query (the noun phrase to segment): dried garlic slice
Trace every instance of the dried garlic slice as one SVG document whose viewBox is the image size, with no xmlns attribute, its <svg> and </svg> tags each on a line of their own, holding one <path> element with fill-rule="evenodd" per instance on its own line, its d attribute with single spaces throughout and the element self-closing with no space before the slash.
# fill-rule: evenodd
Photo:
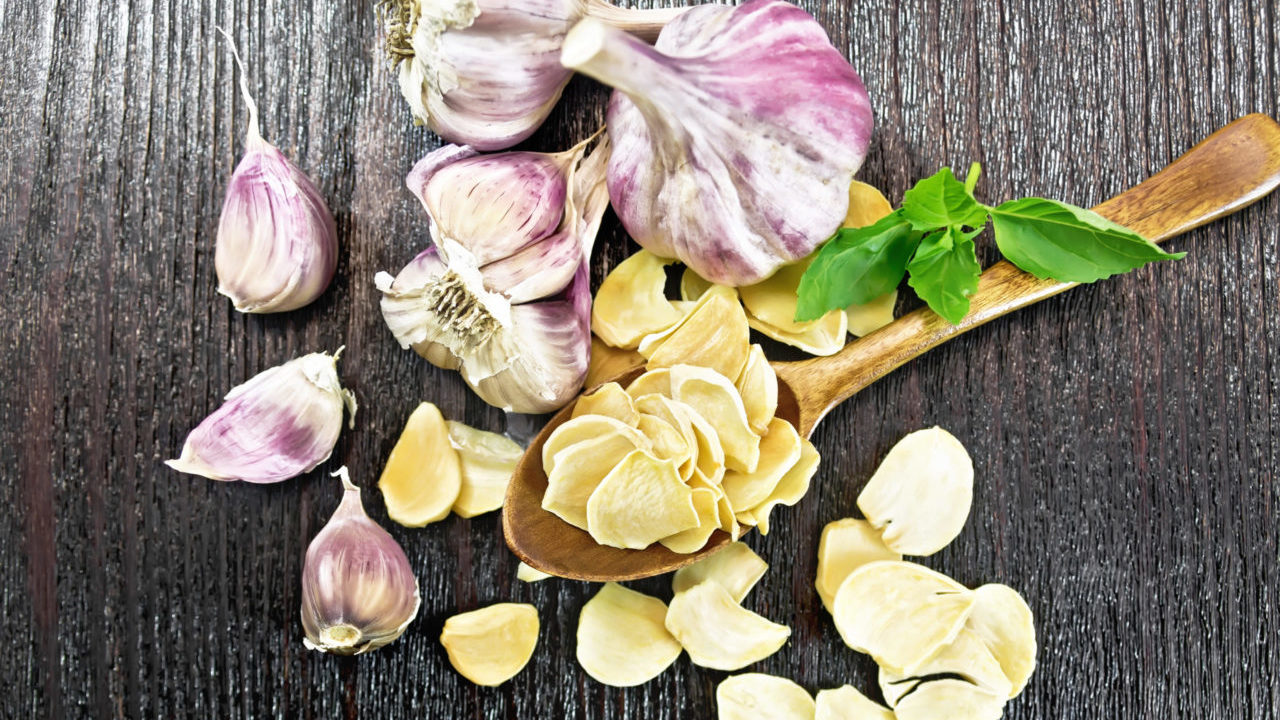
<svg viewBox="0 0 1280 720">
<path fill-rule="evenodd" d="M 729 469 L 752 473 L 758 464 L 760 449 L 760 436 L 751 429 L 742 400 L 735 386 L 726 376 L 711 368 L 681 364 L 671 368 L 671 396 L 677 401 L 689 406 L 713 427 L 723 449 L 725 466 Z"/>
<path fill-rule="evenodd" d="M 1010 587 L 1000 584 L 987 584 L 974 589 L 976 600 L 966 626 L 981 638 L 1011 682 L 1009 697 L 1015 697 L 1022 691 L 1035 668 L 1037 647 L 1033 615 L 1022 596 Z"/>
<path fill-rule="evenodd" d="M 915 689 L 900 700 L 895 709 L 896 720 L 937 720 L 942 717 L 951 720 L 998 720 L 1003 714 L 1005 699 L 962 680 L 950 679 L 941 679 L 920 683 Z"/>
<path fill-rule="evenodd" d="M 633 350 L 624 350 L 611 347 L 594 335 L 591 340 L 591 352 L 584 386 L 588 388 L 594 387 L 604 382 L 613 380 L 631 370 L 642 367 L 645 363 L 645 358 Z"/>
<path fill-rule="evenodd" d="M 588 530 L 587 509 L 589 499 L 606 476 L 631 452 L 638 451 L 634 439 L 620 434 L 606 434 L 573 444 L 556 454 L 554 469 L 548 474 L 548 487 L 543 496 L 542 507 L 580 529 Z"/>
<path fill-rule="evenodd" d="M 803 442 L 792 425 L 782 418 L 773 418 L 769 423 L 767 432 L 761 439 L 759 445 L 759 461 L 754 472 L 746 473 L 731 470 L 726 472 L 722 484 L 733 508 L 743 510 L 751 509 L 763 503 L 774 491 L 781 480 L 801 459 Z"/>
<path fill-rule="evenodd" d="M 865 227 L 873 224 L 892 212 L 892 206 L 882 193 L 875 187 L 854 179 L 851 183 L 849 190 L 849 208 L 842 227 L 849 228 Z"/>
<path fill-rule="evenodd" d="M 820 539 L 815 587 L 827 611 L 831 612 L 833 599 L 842 582 L 856 568 L 867 563 L 883 560 L 901 560 L 902 556 L 886 547 L 879 532 L 867 520 L 848 518 L 828 523 L 823 529 Z"/>
<path fill-rule="evenodd" d="M 817 324 L 802 331 L 794 332 L 783 330 L 752 316 L 748 317 L 749 327 L 777 341 L 797 348 L 812 355 L 821 356 L 833 355 L 844 347 L 848 334 L 847 315 L 839 310 L 833 310 L 813 322 Z"/>
<path fill-rule="evenodd" d="M 893 712 L 866 697 L 855 688 L 849 685 L 845 685 L 839 688 L 821 690 L 816 694 L 815 720 L 895 720 Z"/>
<path fill-rule="evenodd" d="M 778 398 L 777 376 L 759 344 L 752 344 L 746 364 L 735 383 L 743 402 L 751 428 L 758 433 L 763 434 L 776 413 Z"/>
<path fill-rule="evenodd" d="M 688 457 L 678 468 L 682 479 L 689 481 L 693 475 L 698 457 L 700 444 L 692 426 L 689 413 L 672 407 L 673 399 L 655 393 L 641 396 L 635 400 L 635 407 L 639 412 L 662 420 L 679 431 L 688 450 Z"/>
<path fill-rule="evenodd" d="M 627 394 L 635 400 L 646 395 L 654 394 L 671 397 L 670 370 L 665 368 L 660 368 L 647 371 L 635 379 L 626 389 Z"/>
<path fill-rule="evenodd" d="M 788 679 L 761 673 L 748 673 L 729 677 L 719 683 L 716 692 L 718 720 L 809 720 L 815 717 L 815 701 L 805 689 Z"/>
<path fill-rule="evenodd" d="M 670 604 L 665 622 L 667 629 L 682 644 L 694 664 L 720 670 L 736 670 L 770 656 L 784 645 L 791 632 L 787 626 L 774 623 L 740 606 L 723 586 L 710 579 L 674 596 Z"/>
<path fill-rule="evenodd" d="M 694 487 L 692 491 L 692 500 L 698 519 L 696 526 L 661 539 L 659 542 L 674 553 L 687 554 L 695 552 L 704 547 L 712 534 L 719 528 L 718 494 L 710 488 Z"/>
<path fill-rule="evenodd" d="M 735 296 L 727 297 L 734 290 L 726 288 L 724 292 L 714 290 L 706 293 L 680 324 L 667 334 L 649 336 L 641 343 L 640 352 L 648 357 L 647 367 L 651 369 L 684 364 L 690 364 L 713 369 L 726 377 L 737 378 L 746 362 L 750 344 L 747 317 Z"/>
<path fill-rule="evenodd" d="M 571 417 L 576 418 L 586 415 L 601 415 L 618 420 L 633 427 L 637 425 L 639 417 L 630 395 L 617 382 L 610 382 L 600 386 L 595 390 L 579 397 L 572 411 Z"/>
<path fill-rule="evenodd" d="M 511 476 L 524 450 L 518 443 L 500 434 L 477 429 L 456 421 L 447 421 L 447 427 L 450 444 L 457 453 L 460 461 L 461 479 L 460 491 L 452 506 L 453 512 L 463 517 L 471 517 L 501 508 Z"/>
<path fill-rule="evenodd" d="M 699 300 L 705 293 L 714 286 L 711 282 L 703 278 L 690 268 L 686 268 L 681 276 L 680 287 L 680 293 L 683 300 L 687 302 Z"/>
<path fill-rule="evenodd" d="M 642 684 L 656 677 L 674 662 L 682 651 L 681 645 L 665 628 L 667 605 L 658 599 L 611 582 L 605 584 L 596 595 L 583 606 L 578 623 L 576 657 L 585 672 L 599 682 L 616 687 L 628 687 Z"/>
<path fill-rule="evenodd" d="M 712 581 L 724 587 L 734 601 L 740 603 L 768 569 L 768 564 L 743 542 L 734 542 L 711 555 L 675 571 L 672 581 L 673 592 L 677 594 L 684 592 L 706 581 Z"/>
<path fill-rule="evenodd" d="M 903 561 L 879 561 L 866 564 L 853 571 L 837 589 L 832 612 L 835 626 L 848 646 L 872 656 L 878 664 L 903 673 L 911 673 L 939 649 L 953 640 L 963 627 L 975 601 L 974 593 L 948 577 L 917 564 Z"/>
<path fill-rule="evenodd" d="M 496 686 L 515 676 L 528 662 L 535 648 L 539 630 L 539 621 L 536 609 L 530 604 L 500 603 L 473 611 L 453 616 L 444 623 L 440 641 L 447 651 L 450 662 L 459 673 L 477 685 Z"/>
<path fill-rule="evenodd" d="M 628 455 L 601 480 L 586 504 L 587 530 L 597 543 L 619 548 L 642 549 L 663 538 L 697 526 L 699 517 L 692 498 L 693 492 L 680 478 L 674 461 L 658 460 L 642 450 L 635 450 Z"/>
<path fill-rule="evenodd" d="M 517 579 L 524 582 L 529 583 L 536 582 L 550 578 L 555 576 L 532 567 L 523 562 L 520 562 L 517 569 Z"/>
<path fill-rule="evenodd" d="M 659 459 L 670 459 L 675 461 L 679 469 L 692 464 L 693 454 L 696 450 L 696 443 L 691 447 L 681 430 L 665 420 L 653 415 L 638 414 L 637 428 L 648 440 L 651 446 L 650 453 Z"/>
<path fill-rule="evenodd" d="M 870 301 L 866 304 L 849 306 L 845 311 L 847 319 L 848 331 L 858 337 L 863 337 L 894 321 L 894 309 L 897 298 L 897 290 L 895 289 Z"/>
<path fill-rule="evenodd" d="M 936 426 L 908 434 L 891 449 L 858 497 L 857 504 L 869 521 L 882 531 L 885 545 L 905 555 L 928 556 L 943 548 L 959 534 L 968 516 L 972 500 L 974 471 L 971 459 L 962 444 L 946 430 Z"/>
<path fill-rule="evenodd" d="M 438 408 L 430 403 L 424 402 L 413 411 L 389 456 L 379 481 L 389 518 L 406 527 L 420 527 L 442 519 L 448 515 L 458 497 L 462 487 L 461 464 L 458 453 L 451 447 L 448 427 Z"/>
<path fill-rule="evenodd" d="M 756 507 L 739 514 L 740 522 L 744 516 L 748 518 L 750 524 L 754 525 L 763 536 L 769 534 L 769 516 L 773 508 L 778 505 L 793 506 L 806 495 L 812 478 L 819 467 L 820 457 L 815 447 L 806 439 L 801 438 L 801 457 L 782 478 L 767 498 Z"/>
<path fill-rule="evenodd" d="M 908 675 L 884 667 L 880 667 L 878 680 L 883 696 L 890 707 L 895 707 L 903 696 L 910 692 L 922 678 L 941 674 L 957 675 L 979 687 L 1003 698 L 1010 697 L 1011 684 L 995 657 L 976 633 L 963 627 L 952 642 L 942 647 Z"/>
<path fill-rule="evenodd" d="M 642 249 L 620 263 L 605 277 L 596 294 L 592 307 L 592 331 L 612 347 L 635 349 L 643 337 L 664 330 L 680 321 L 682 316 L 665 297 L 666 273 L 663 266 L 671 263 Z"/>
<path fill-rule="evenodd" d="M 725 451 L 715 427 L 693 408 L 684 403 L 672 400 L 671 407 L 678 415 L 682 415 L 689 423 L 696 442 L 695 468 L 710 485 L 721 485 L 725 472 Z"/>
<path fill-rule="evenodd" d="M 555 429 L 544 443 L 542 450 L 544 470 L 550 475 L 554 470 L 561 452 L 573 445 L 606 436 L 617 436 L 628 442 L 635 448 L 648 448 L 648 442 L 640 432 L 633 427 L 615 418 L 597 415 L 587 415 L 579 417 L 572 418 Z"/>
</svg>

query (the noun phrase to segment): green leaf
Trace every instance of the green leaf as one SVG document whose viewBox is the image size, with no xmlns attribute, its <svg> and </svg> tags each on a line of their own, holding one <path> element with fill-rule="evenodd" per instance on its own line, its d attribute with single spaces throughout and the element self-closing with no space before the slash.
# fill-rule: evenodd
<svg viewBox="0 0 1280 720">
<path fill-rule="evenodd" d="M 1182 258 L 1186 253 L 1167 253 L 1140 235 L 1091 211 L 1061 202 L 1035 197 L 1009 201 L 992 209 L 996 242 L 1001 252 L 1016 266 L 1038 277 L 1062 281 L 1088 283 L 1135 269 L 1153 261 Z"/>
<path fill-rule="evenodd" d="M 955 225 L 982 229 L 987 221 L 987 209 L 975 200 L 970 191 L 955 178 L 950 168 L 944 167 L 935 175 L 917 182 L 914 187 L 905 193 L 901 209 L 905 217 L 916 230 L 927 231 Z M 976 183 L 976 176 L 970 176 Z"/>
<path fill-rule="evenodd" d="M 819 252 L 799 283 L 796 322 L 816 319 L 833 309 L 842 309 L 853 304 L 863 304 L 897 287 L 905 273 L 907 264 L 923 235 L 911 227 L 898 210 L 867 227 L 841 229 Z"/>
<path fill-rule="evenodd" d="M 908 283 L 935 312 L 953 324 L 958 324 L 969 311 L 970 303 L 969 297 L 976 291 L 981 269 L 976 257 L 973 239 L 981 230 L 966 232 L 954 226 L 926 235 L 907 268 L 910 275 Z"/>
</svg>

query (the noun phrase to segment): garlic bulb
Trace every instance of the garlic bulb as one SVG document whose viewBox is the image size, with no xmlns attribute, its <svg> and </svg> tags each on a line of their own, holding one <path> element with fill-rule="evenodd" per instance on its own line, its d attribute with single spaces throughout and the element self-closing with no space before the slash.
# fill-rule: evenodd
<svg viewBox="0 0 1280 720">
<path fill-rule="evenodd" d="M 680 259 L 705 279 L 736 287 L 760 281 L 784 264 L 804 257 L 836 231 L 847 213 L 849 184 L 865 157 L 872 126 L 871 106 L 860 77 L 829 41 L 822 27 L 805 11 L 782 0 L 752 0 L 740 6 L 704 5 L 692 8 L 665 26 L 654 47 L 593 19 L 582 20 L 564 40 L 562 63 L 616 88 L 608 107 L 608 130 L 614 147 L 607 174 L 612 204 L 626 230 L 641 245 L 659 257 Z"/>
<path fill-rule="evenodd" d="M 230 391 L 221 406 L 188 434 L 180 457 L 165 463 L 176 470 L 217 480 L 239 480 L 255 483 L 279 482 L 312 470 L 330 456 L 341 430 L 344 404 L 350 414 L 352 426 L 357 406 L 354 395 L 341 387 L 336 370 L 340 349 L 331 356 L 325 353 L 313 353 L 262 372 Z"/>
<path fill-rule="evenodd" d="M 554 154 L 515 152 L 477 157 L 471 148 L 447 146 L 429 154 L 412 170 L 407 183 L 427 209 L 434 246 L 420 254 L 396 277 L 380 272 L 376 278 L 384 318 L 402 347 L 411 347 L 435 365 L 460 371 L 465 381 L 489 404 L 518 413 L 542 413 L 558 408 L 574 396 L 585 378 L 590 352 L 590 293 L 587 261 L 607 202 L 604 174 L 609 142 L 604 137 L 590 154 L 585 153 L 593 138 L 566 152 Z"/>
<path fill-rule="evenodd" d="M 394 538 L 369 518 L 363 509 L 359 488 L 350 481 L 347 468 L 343 466 L 333 475 L 341 477 L 344 493 L 341 503 L 327 524 L 308 546 L 303 568 L 301 618 L 305 634 L 304 644 L 307 648 L 344 655 L 360 654 L 384 646 L 400 636 L 417 614 L 421 601 L 417 582 L 404 551 Z"/>
<path fill-rule="evenodd" d="M 238 311 L 249 313 L 268 313 L 292 310 L 307 305 L 323 293 L 333 277 L 337 263 L 337 234 L 335 222 L 325 201 L 311 179 L 260 134 L 257 107 L 250 94 L 238 54 L 232 42 L 232 51 L 241 74 L 240 88 L 250 114 L 245 155 L 234 170 L 225 197 L 217 233 L 215 253 L 215 268 L 219 283 L 218 292 L 230 298 Z"/>
<path fill-rule="evenodd" d="M 415 118 L 449 142 L 468 144 L 482 151 L 506 149 L 531 135 L 550 113 L 572 73 L 560 64 L 559 55 L 564 36 L 576 21 L 588 15 L 652 39 L 666 22 L 684 9 L 624 10 L 599 0 L 384 0 L 388 53 L 398 65 L 399 84 Z"/>
</svg>

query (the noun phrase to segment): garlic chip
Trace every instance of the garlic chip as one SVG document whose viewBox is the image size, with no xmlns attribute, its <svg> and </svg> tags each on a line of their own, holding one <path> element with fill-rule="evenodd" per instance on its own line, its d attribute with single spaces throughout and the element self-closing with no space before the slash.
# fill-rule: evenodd
<svg viewBox="0 0 1280 720">
<path fill-rule="evenodd" d="M 901 560 L 902 556 L 885 546 L 878 531 L 866 520 L 847 518 L 828 523 L 823 529 L 820 539 L 815 587 L 827 611 L 831 613 L 834 596 L 844 579 L 856 568 L 867 563 L 882 560 Z"/>
<path fill-rule="evenodd" d="M 616 436 L 628 442 L 634 447 L 647 448 L 649 443 L 638 430 L 624 422 L 611 417 L 596 415 L 587 415 L 570 419 L 555 429 L 545 442 L 542 449 L 544 470 L 549 474 L 554 470 L 560 453 L 571 446 L 582 442 L 607 436 Z"/>
<path fill-rule="evenodd" d="M 885 545 L 905 555 L 928 556 L 943 548 L 959 534 L 968 516 L 972 499 L 974 471 L 971 459 L 962 444 L 947 431 L 937 426 L 908 434 L 891 449 L 858 497 L 857 504 L 869 521 L 882 531 Z"/>
<path fill-rule="evenodd" d="M 676 413 L 688 421 L 696 442 L 696 469 L 710 485 L 721 485 L 725 472 L 725 451 L 717 431 L 708 420 L 693 408 L 682 402 L 672 401 L 671 407 Z"/>
<path fill-rule="evenodd" d="M 981 639 L 997 661 L 1012 685 L 1008 697 L 1016 697 L 1022 690 L 1035 668 L 1037 645 L 1032 612 L 1022 597 L 1010 587 L 999 584 L 988 584 L 979 587 L 973 591 L 977 600 L 965 626 Z"/>
<path fill-rule="evenodd" d="M 810 259 L 784 266 L 764 281 L 737 289 L 747 314 L 750 327 L 774 339 L 816 355 L 832 355 L 845 345 L 847 331 L 847 319 L 843 312 L 834 309 L 816 320 L 799 323 L 794 320 L 798 301 L 797 291 L 801 278 L 810 265 Z"/>
<path fill-rule="evenodd" d="M 743 401 L 751 429 L 760 434 L 765 433 L 776 412 L 778 399 L 778 393 L 776 373 L 765 355 L 761 346 L 757 344 L 752 344 L 747 361 L 735 384 Z"/>
<path fill-rule="evenodd" d="M 657 393 L 641 396 L 635 400 L 635 407 L 638 412 L 662 420 L 679 432 L 688 453 L 687 458 L 678 468 L 682 479 L 689 481 L 693 474 L 697 461 L 700 447 L 698 437 L 695 433 L 688 412 L 682 411 L 672 406 L 673 400 Z"/>
<path fill-rule="evenodd" d="M 808 440 L 801 438 L 801 458 L 785 473 L 774 489 L 765 500 L 755 507 L 738 514 L 740 522 L 745 516 L 748 524 L 754 525 L 763 536 L 769 533 L 769 516 L 773 508 L 778 505 L 793 506 L 807 494 L 810 483 L 819 466 L 820 456 L 816 449 Z"/>
<path fill-rule="evenodd" d="M 537 610 L 529 604 L 501 603 L 451 617 L 444 624 L 440 641 L 447 651 L 450 662 L 457 671 L 473 683 L 485 686 L 497 686 L 514 676 L 527 664 L 535 648 L 539 630 Z"/>
<path fill-rule="evenodd" d="M 760 436 L 751 429 L 742 400 L 736 388 L 726 376 L 710 368 L 681 364 L 671 368 L 671 396 L 676 400 L 689 406 L 713 427 L 723 449 L 725 466 L 729 469 L 752 473 L 758 464 L 760 449 Z"/>
<path fill-rule="evenodd" d="M 586 505 L 587 529 L 597 543 L 619 548 L 642 549 L 663 538 L 697 526 L 699 517 L 692 498 L 693 492 L 681 479 L 673 461 L 656 459 L 642 450 L 635 450 L 629 454 L 608 473 L 592 493 Z"/>
<path fill-rule="evenodd" d="M 858 337 L 863 337 L 894 321 L 894 308 L 897 298 L 897 290 L 895 289 L 870 301 L 866 304 L 849 306 L 845 311 L 847 319 L 848 331 Z"/>
<path fill-rule="evenodd" d="M 584 671 L 599 682 L 616 687 L 628 687 L 642 684 L 656 677 L 674 662 L 682 651 L 681 646 L 664 626 L 667 606 L 660 600 L 611 582 L 605 584 L 596 595 L 583 606 L 578 623 L 576 657 Z"/>
<path fill-rule="evenodd" d="M 660 332 L 679 322 L 682 316 L 664 296 L 666 280 L 665 265 L 670 263 L 642 249 L 620 263 L 605 277 L 596 294 L 592 309 L 592 331 L 606 343 L 617 348 L 635 349 L 646 335 Z"/>
<path fill-rule="evenodd" d="M 635 400 L 646 395 L 654 394 L 671 397 L 670 370 L 665 368 L 660 368 L 647 371 L 635 379 L 626 389 L 627 394 Z"/>
<path fill-rule="evenodd" d="M 651 454 L 657 458 L 674 460 L 679 468 L 692 467 L 693 454 L 696 450 L 696 443 L 691 447 L 681 430 L 665 420 L 649 414 L 639 414 L 636 427 L 648 440 L 651 446 Z"/>
<path fill-rule="evenodd" d="M 578 442 L 555 454 L 554 469 L 548 473 L 548 487 L 543 496 L 542 507 L 571 524 L 584 530 L 588 529 L 587 510 L 589 499 L 606 476 L 630 453 L 637 450 L 634 439 L 621 434 L 606 434 Z"/>
<path fill-rule="evenodd" d="M 840 688 L 821 690 L 816 694 L 815 720 L 895 720 L 893 712 L 866 697 L 851 685 L 845 685 Z"/>
<path fill-rule="evenodd" d="M 893 211 L 891 204 L 879 190 L 869 184 L 854 180 L 851 184 L 849 190 L 849 208 L 842 227 L 847 228 L 858 228 L 872 225 Z"/>
<path fill-rule="evenodd" d="M 703 548 L 711 536 L 719 527 L 718 494 L 710 489 L 695 486 L 692 490 L 692 500 L 698 518 L 696 526 L 660 539 L 660 543 L 673 552 L 683 554 L 693 553 Z"/>
<path fill-rule="evenodd" d="M 449 430 L 437 406 L 424 402 L 415 409 L 390 454 L 379 481 L 389 517 L 396 522 L 407 527 L 419 527 L 442 519 L 448 515 L 459 495 L 462 484 L 460 458 L 450 443 Z"/>
<path fill-rule="evenodd" d="M 453 512 L 463 517 L 471 517 L 501 508 L 505 497 L 506 490 L 515 467 L 523 453 L 523 448 L 516 442 L 500 434 L 479 430 L 455 421 L 447 421 L 449 442 L 460 458 L 461 482 L 460 490 L 452 508 Z"/>
<path fill-rule="evenodd" d="M 747 473 L 732 471 L 726 472 L 722 484 L 732 506 L 736 508 L 749 509 L 754 508 L 769 498 L 787 472 L 800 460 L 802 452 L 802 440 L 792 425 L 784 419 L 774 417 L 770 422 L 767 433 L 759 441 L 759 461 L 754 472 Z"/>
<path fill-rule="evenodd" d="M 977 634 L 965 628 L 960 631 L 952 642 L 942 647 L 908 675 L 884 667 L 880 668 L 878 681 L 883 695 L 890 707 L 895 707 L 903 696 L 910 692 L 917 682 L 926 677 L 938 675 L 957 675 L 969 682 L 1002 698 L 1009 698 L 1011 689 L 1011 683 L 994 656 Z"/>
<path fill-rule="evenodd" d="M 760 673 L 747 673 L 726 678 L 717 686 L 716 695 L 718 720 L 809 720 L 814 718 L 815 708 L 814 700 L 805 689 L 788 679 Z"/>
<path fill-rule="evenodd" d="M 784 645 L 791 632 L 787 626 L 774 623 L 740 606 L 723 586 L 710 579 L 674 596 L 669 607 L 665 623 L 668 630 L 683 646 L 694 664 L 720 670 L 736 670 L 770 656 Z"/>
<path fill-rule="evenodd" d="M 948 577 L 917 564 L 901 561 L 877 561 L 858 567 L 843 582 L 835 595 L 832 614 L 837 629 L 848 646 L 872 656 L 878 664 L 903 673 L 911 673 L 939 649 L 953 640 L 963 627 L 975 601 L 974 593 Z"/>
<path fill-rule="evenodd" d="M 1003 713 L 1006 699 L 962 680 L 950 679 L 941 679 L 920 683 L 915 689 L 900 700 L 895 709 L 896 720 L 937 720 L 942 717 L 951 720 L 998 720 Z"/>
<path fill-rule="evenodd" d="M 697 301 L 709 290 L 714 286 L 711 282 L 703 278 L 690 268 L 686 268 L 681 276 L 680 289 L 681 298 L 685 301 Z"/>
<path fill-rule="evenodd" d="M 614 379 L 633 369 L 643 367 L 646 359 L 634 350 L 624 350 L 611 347 L 597 337 L 593 335 L 591 339 L 591 346 L 590 357 L 584 386 L 590 388 Z"/>
<path fill-rule="evenodd" d="M 729 378 L 737 378 L 746 362 L 750 345 L 747 318 L 732 289 L 717 287 L 703 295 L 682 322 L 666 333 L 648 336 L 641 342 L 640 352 L 648 358 L 647 367 L 651 369 L 686 364 L 712 369 Z"/>
<path fill-rule="evenodd" d="M 602 385 L 592 392 L 579 397 L 572 411 L 572 418 L 593 414 L 613 418 L 633 427 L 637 425 L 639 417 L 632 399 L 618 383 L 610 382 Z"/>
<path fill-rule="evenodd" d="M 721 585 L 735 602 L 740 603 L 768 569 L 767 563 L 742 542 L 733 542 L 722 549 L 696 562 L 679 569 L 673 574 L 672 587 L 674 593 L 679 594 L 709 580 Z"/>
<path fill-rule="evenodd" d="M 520 562 L 517 569 L 517 579 L 524 582 L 529 583 L 536 582 L 550 578 L 555 576 L 532 567 L 523 562 Z"/>
</svg>

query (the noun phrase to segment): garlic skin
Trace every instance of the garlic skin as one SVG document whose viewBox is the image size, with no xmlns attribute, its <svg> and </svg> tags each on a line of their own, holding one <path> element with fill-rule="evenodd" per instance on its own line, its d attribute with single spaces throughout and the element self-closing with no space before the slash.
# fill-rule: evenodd
<svg viewBox="0 0 1280 720">
<path fill-rule="evenodd" d="M 363 509 L 359 488 L 351 482 L 346 466 L 333 473 L 341 478 L 344 489 L 342 501 L 327 524 L 308 546 L 303 567 L 301 619 L 305 634 L 304 645 L 309 649 L 343 655 L 358 655 L 381 647 L 397 639 L 417 615 L 421 600 L 417 581 L 404 551 L 391 535 L 369 518 Z"/>
<path fill-rule="evenodd" d="M 509 148 L 528 137 L 541 125 L 559 98 L 572 73 L 558 62 L 563 38 L 576 21 L 590 14 L 627 30 L 651 37 L 683 9 L 625 10 L 597 0 L 383 0 L 388 52 L 398 66 L 398 82 L 417 123 L 424 124 L 449 142 L 467 144 L 483 152 Z"/>
<path fill-rule="evenodd" d="M 350 415 L 352 427 L 357 406 L 354 394 L 342 388 L 335 370 L 341 348 L 331 356 L 326 353 L 313 353 L 259 373 L 227 394 L 222 405 L 188 434 L 180 458 L 166 461 L 166 465 L 178 471 L 217 480 L 268 483 L 280 482 L 310 471 L 330 457 L 341 430 L 344 406 Z"/>
<path fill-rule="evenodd" d="M 260 136 L 257 107 L 250 95 L 234 42 L 231 47 L 241 74 L 239 86 L 250 113 L 245 155 L 236 167 L 229 182 L 219 222 L 215 250 L 215 268 L 218 279 L 218 292 L 230 298 L 238 311 L 248 313 L 269 313 L 293 310 L 309 304 L 323 293 L 335 273 L 337 262 L 337 231 L 333 215 L 312 180 L 283 154 Z"/>
<path fill-rule="evenodd" d="M 561 62 L 616 88 L 608 106 L 608 131 L 614 145 L 607 175 L 612 204 L 628 234 L 654 255 L 681 260 L 707 280 L 737 287 L 764 280 L 782 265 L 803 258 L 835 232 L 847 214 L 849 185 L 866 154 L 873 122 L 869 98 L 858 74 L 830 43 L 821 25 L 802 9 L 781 0 L 753 0 L 740 6 L 702 5 L 690 9 L 665 27 L 653 48 L 594 19 L 582 20 L 566 37 Z"/>
<path fill-rule="evenodd" d="M 590 296 L 588 258 L 608 200 L 604 177 L 609 148 L 606 137 L 588 154 L 593 138 L 561 154 L 516 152 L 478 157 L 470 148 L 447 146 L 427 155 L 412 171 L 407 182 L 428 211 L 433 246 L 417 256 L 397 277 L 379 272 L 374 282 L 382 293 L 382 315 L 402 347 L 411 348 L 437 366 L 460 371 L 467 384 L 487 403 L 517 413 L 544 413 L 562 406 L 581 389 L 590 357 Z"/>
</svg>

